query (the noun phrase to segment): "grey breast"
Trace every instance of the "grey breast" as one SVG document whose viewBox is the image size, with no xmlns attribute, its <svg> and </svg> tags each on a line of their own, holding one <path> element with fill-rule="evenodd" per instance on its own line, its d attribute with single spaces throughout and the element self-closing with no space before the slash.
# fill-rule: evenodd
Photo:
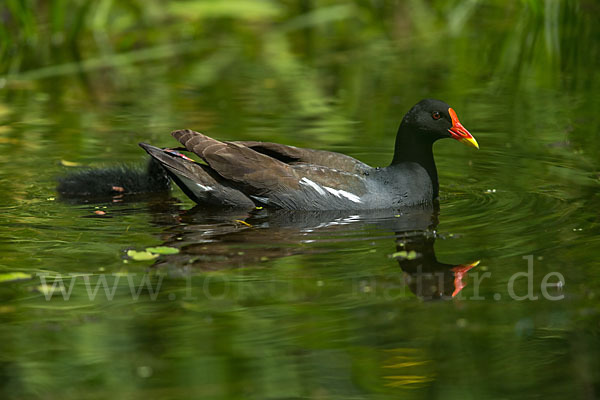
<svg viewBox="0 0 600 400">
<path fill-rule="evenodd" d="M 412 162 L 407 162 L 376 170 L 373 178 L 368 183 L 368 191 L 369 195 L 364 197 L 364 201 L 369 203 L 372 208 L 392 208 L 431 203 L 433 198 L 433 188 L 431 180 L 427 171 L 419 164 Z"/>
</svg>

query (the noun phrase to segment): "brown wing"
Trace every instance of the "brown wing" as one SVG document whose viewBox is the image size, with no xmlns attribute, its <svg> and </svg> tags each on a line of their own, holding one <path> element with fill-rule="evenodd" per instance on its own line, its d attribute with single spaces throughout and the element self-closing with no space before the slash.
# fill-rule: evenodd
<svg viewBox="0 0 600 400">
<path fill-rule="evenodd" d="M 347 202 L 360 203 L 357 199 L 367 191 L 363 174 L 341 171 L 335 168 L 319 165 L 315 165 L 300 161 L 290 164 L 246 146 L 243 142 L 221 142 L 199 133 L 189 130 L 180 130 L 171 133 L 186 149 L 198 155 L 217 173 L 224 178 L 238 183 L 245 187 L 254 198 L 260 197 L 260 201 L 267 199 L 283 207 L 306 209 L 312 208 L 323 209 L 330 207 L 337 208 L 337 203 L 343 204 Z M 289 146 L 282 146 L 279 151 L 286 151 L 288 155 L 295 150 Z M 308 149 L 297 149 L 302 152 Z"/>
<path fill-rule="evenodd" d="M 295 189 L 299 187 L 298 180 L 290 166 L 279 160 L 253 150 L 241 144 L 229 142 L 221 142 L 197 132 L 189 130 L 180 130 L 172 132 L 172 136 L 176 139 L 187 149 L 200 157 L 222 177 L 251 187 L 261 191 L 265 189 L 274 190 L 281 186 Z"/>
<path fill-rule="evenodd" d="M 342 171 L 354 173 L 362 172 L 370 167 L 366 164 L 352 157 L 340 153 L 327 151 L 302 148 L 275 143 L 254 141 L 237 141 L 232 143 L 240 144 L 261 153 L 277 159 L 288 164 L 303 163 L 322 166 Z"/>
<path fill-rule="evenodd" d="M 362 196 L 367 193 L 366 173 L 348 172 L 326 166 L 297 162 L 288 164 L 278 159 L 257 151 L 253 147 L 249 147 L 240 142 L 221 142 L 197 132 L 189 130 L 181 130 L 171 133 L 186 149 L 198 155 L 218 174 L 224 178 L 240 185 L 246 194 L 259 202 L 284 208 L 295 209 L 316 209 L 320 210 L 360 208 L 364 207 Z"/>
</svg>

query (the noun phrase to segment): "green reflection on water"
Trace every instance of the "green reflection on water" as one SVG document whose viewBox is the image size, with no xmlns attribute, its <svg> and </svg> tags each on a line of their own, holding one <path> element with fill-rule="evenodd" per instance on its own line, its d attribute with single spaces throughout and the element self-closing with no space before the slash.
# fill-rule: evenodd
<svg viewBox="0 0 600 400">
<path fill-rule="evenodd" d="M 599 243 L 598 105 L 598 5 L 592 1 L 343 2 L 339 1 L 177 1 L 165 7 L 161 1 L 29 2 L 6 0 L 0 7 L 0 182 L 0 274 L 27 273 L 34 279 L 0 283 L 0 392 L 3 398 L 148 398 L 355 398 L 438 397 L 469 398 L 593 397 L 599 389 L 598 349 L 600 264 L 595 253 Z M 454 266 L 482 260 L 465 278 L 466 285 L 453 301 L 431 301 L 416 289 L 409 266 L 390 257 L 398 251 L 395 217 L 329 217 L 303 227 L 273 218 L 257 219 L 253 229 L 233 222 L 246 216 L 187 211 L 194 205 L 176 190 L 173 199 L 152 199 L 138 203 L 68 204 L 55 200 L 54 178 L 67 171 L 60 160 L 95 166 L 144 161 L 137 142 L 174 146 L 169 130 L 190 127 L 225 140 L 259 139 L 345 152 L 377 166 L 389 163 L 395 130 L 404 111 L 424 96 L 447 100 L 482 146 L 479 152 L 446 141 L 435 146 L 442 196 L 439 224 L 429 226 L 429 239 L 408 241 L 441 265 Z M 534 259 L 533 293 L 538 301 L 511 300 L 507 287 L 515 273 L 527 271 L 527 254 Z M 185 248 L 181 255 L 160 256 L 157 263 L 127 260 L 126 250 L 177 244 Z M 543 277 L 560 271 L 566 285 L 548 287 L 549 294 L 565 298 L 556 302 L 541 298 Z M 57 275 L 74 286 L 67 302 L 51 284 Z M 100 288 L 92 301 L 89 294 L 103 276 L 113 299 Z M 526 278 L 515 281 L 516 295 L 528 292 Z M 96 206 L 108 214 L 97 218 Z"/>
</svg>

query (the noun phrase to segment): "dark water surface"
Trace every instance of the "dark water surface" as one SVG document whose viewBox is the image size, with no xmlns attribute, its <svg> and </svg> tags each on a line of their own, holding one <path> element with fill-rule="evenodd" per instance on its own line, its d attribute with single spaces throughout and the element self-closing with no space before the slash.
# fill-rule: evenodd
<svg viewBox="0 0 600 400">
<path fill-rule="evenodd" d="M 330 14 L 289 17 L 288 25 L 262 26 L 257 22 L 232 21 L 213 38 L 202 35 L 172 46 L 174 54 L 71 70 L 69 65 L 4 75 L 0 97 L 0 398 L 220 398 L 296 398 L 335 399 L 439 398 L 462 399 L 595 398 L 600 396 L 600 168 L 599 160 L 600 98 L 598 7 L 592 2 L 565 2 L 536 9 L 536 2 L 480 6 L 464 1 L 463 14 L 434 14 L 419 25 L 399 11 L 380 13 L 381 27 L 353 7 L 330 10 Z M 386 165 L 391 158 L 396 128 L 404 112 L 425 96 L 447 100 L 480 144 L 479 152 L 448 139 L 435 145 L 441 188 L 441 208 L 365 213 L 224 212 L 195 207 L 178 188 L 169 195 L 122 201 L 75 203 L 60 201 L 54 190 L 56 177 L 75 169 L 69 162 L 90 166 L 145 162 L 140 140 L 161 146 L 176 145 L 168 133 L 175 128 L 193 128 L 224 140 L 263 140 L 344 152 L 373 165 Z M 151 246 L 173 246 L 181 252 L 146 261 L 133 261 L 126 252 Z"/>
</svg>

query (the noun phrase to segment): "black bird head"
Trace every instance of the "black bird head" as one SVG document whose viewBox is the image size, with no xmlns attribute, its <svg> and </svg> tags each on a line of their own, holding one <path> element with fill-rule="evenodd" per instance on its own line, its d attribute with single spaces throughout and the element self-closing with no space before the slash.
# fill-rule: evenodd
<svg viewBox="0 0 600 400">
<path fill-rule="evenodd" d="M 449 105 L 442 101 L 434 99 L 424 99 L 415 105 L 404 117 L 401 126 L 401 130 L 418 136 L 420 141 L 432 143 L 438 139 L 447 138 L 452 138 L 474 147 L 479 148 L 475 139 L 462 125 L 458 119 L 456 113 Z"/>
</svg>

